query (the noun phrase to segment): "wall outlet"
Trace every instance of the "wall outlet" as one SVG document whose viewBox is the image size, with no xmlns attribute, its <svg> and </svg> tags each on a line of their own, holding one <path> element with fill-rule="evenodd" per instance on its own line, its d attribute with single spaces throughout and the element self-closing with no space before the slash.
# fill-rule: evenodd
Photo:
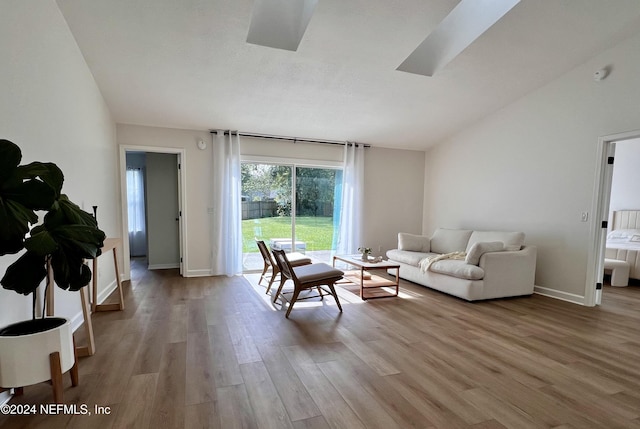
<svg viewBox="0 0 640 429">
<path fill-rule="evenodd" d="M 585 211 L 581 213 L 581 222 L 586 222 L 588 221 L 588 217 L 589 213 Z"/>
</svg>

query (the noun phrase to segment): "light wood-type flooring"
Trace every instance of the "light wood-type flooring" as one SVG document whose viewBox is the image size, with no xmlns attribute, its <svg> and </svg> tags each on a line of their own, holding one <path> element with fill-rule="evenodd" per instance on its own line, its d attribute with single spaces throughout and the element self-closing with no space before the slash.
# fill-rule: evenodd
<svg viewBox="0 0 640 429">
<path fill-rule="evenodd" d="M 383 428 L 472 428 L 476 429 L 505 428 L 640 428 L 640 286 L 605 288 L 603 306 L 588 308 L 541 296 L 470 303 L 403 281 L 399 297 L 362 302 L 349 291 L 339 287 L 344 311 L 340 315 L 331 297 L 296 304 L 288 321 L 283 311 L 270 305 L 263 287 L 255 285 L 258 276 L 183 279 L 171 270 L 151 272 L 136 267 L 125 286 L 126 310 L 93 315 L 97 354 L 80 360 L 80 385 L 72 388 L 65 374 L 65 403 L 87 406 L 92 415 L 0 416 L 0 428 L 189 428 Z M 23 396 L 12 399 L 12 404 L 39 404 L 51 401 L 50 385 L 42 384 L 25 388 Z M 96 414 L 94 406 L 99 406 L 108 413 Z"/>
</svg>

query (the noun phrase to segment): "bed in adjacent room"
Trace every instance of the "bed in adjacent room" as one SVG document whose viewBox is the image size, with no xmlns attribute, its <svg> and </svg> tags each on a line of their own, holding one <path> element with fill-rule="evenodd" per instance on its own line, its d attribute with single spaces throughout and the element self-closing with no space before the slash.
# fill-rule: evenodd
<svg viewBox="0 0 640 429">
<path fill-rule="evenodd" d="M 629 278 L 636 279 L 640 279 L 640 210 L 620 210 L 613 212 L 612 227 L 607 236 L 605 258 L 620 260 L 628 262 L 630 267 Z"/>
</svg>

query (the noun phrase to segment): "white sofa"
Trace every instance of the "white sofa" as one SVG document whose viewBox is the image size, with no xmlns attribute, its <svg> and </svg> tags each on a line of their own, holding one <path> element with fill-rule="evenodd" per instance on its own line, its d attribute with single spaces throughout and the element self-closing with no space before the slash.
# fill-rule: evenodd
<svg viewBox="0 0 640 429">
<path fill-rule="evenodd" d="M 388 259 L 400 265 L 400 277 L 413 282 L 471 301 L 505 297 L 528 295 L 533 294 L 536 264 L 536 247 L 524 245 L 524 232 L 479 231 L 439 228 L 429 237 L 404 233 L 398 233 L 398 248 L 386 252 Z M 432 262 L 440 254 L 439 258 L 448 257 L 461 259 L 443 259 Z M 430 261 L 429 269 L 424 270 Z"/>
</svg>

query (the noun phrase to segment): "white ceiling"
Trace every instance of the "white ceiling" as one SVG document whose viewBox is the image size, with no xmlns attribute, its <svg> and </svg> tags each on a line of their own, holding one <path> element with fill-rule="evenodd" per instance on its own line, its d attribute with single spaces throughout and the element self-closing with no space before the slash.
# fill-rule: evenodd
<svg viewBox="0 0 640 429">
<path fill-rule="evenodd" d="M 246 43 L 253 2 L 248 0 L 56 0 L 117 123 L 203 130 L 217 128 L 304 138 L 356 141 L 384 147 L 424 149 L 548 82 L 640 30 L 640 0 L 524 0 L 432 78 L 395 70 L 458 3 L 454 0 L 319 0 L 297 52 L 287 51 Z"/>
</svg>

